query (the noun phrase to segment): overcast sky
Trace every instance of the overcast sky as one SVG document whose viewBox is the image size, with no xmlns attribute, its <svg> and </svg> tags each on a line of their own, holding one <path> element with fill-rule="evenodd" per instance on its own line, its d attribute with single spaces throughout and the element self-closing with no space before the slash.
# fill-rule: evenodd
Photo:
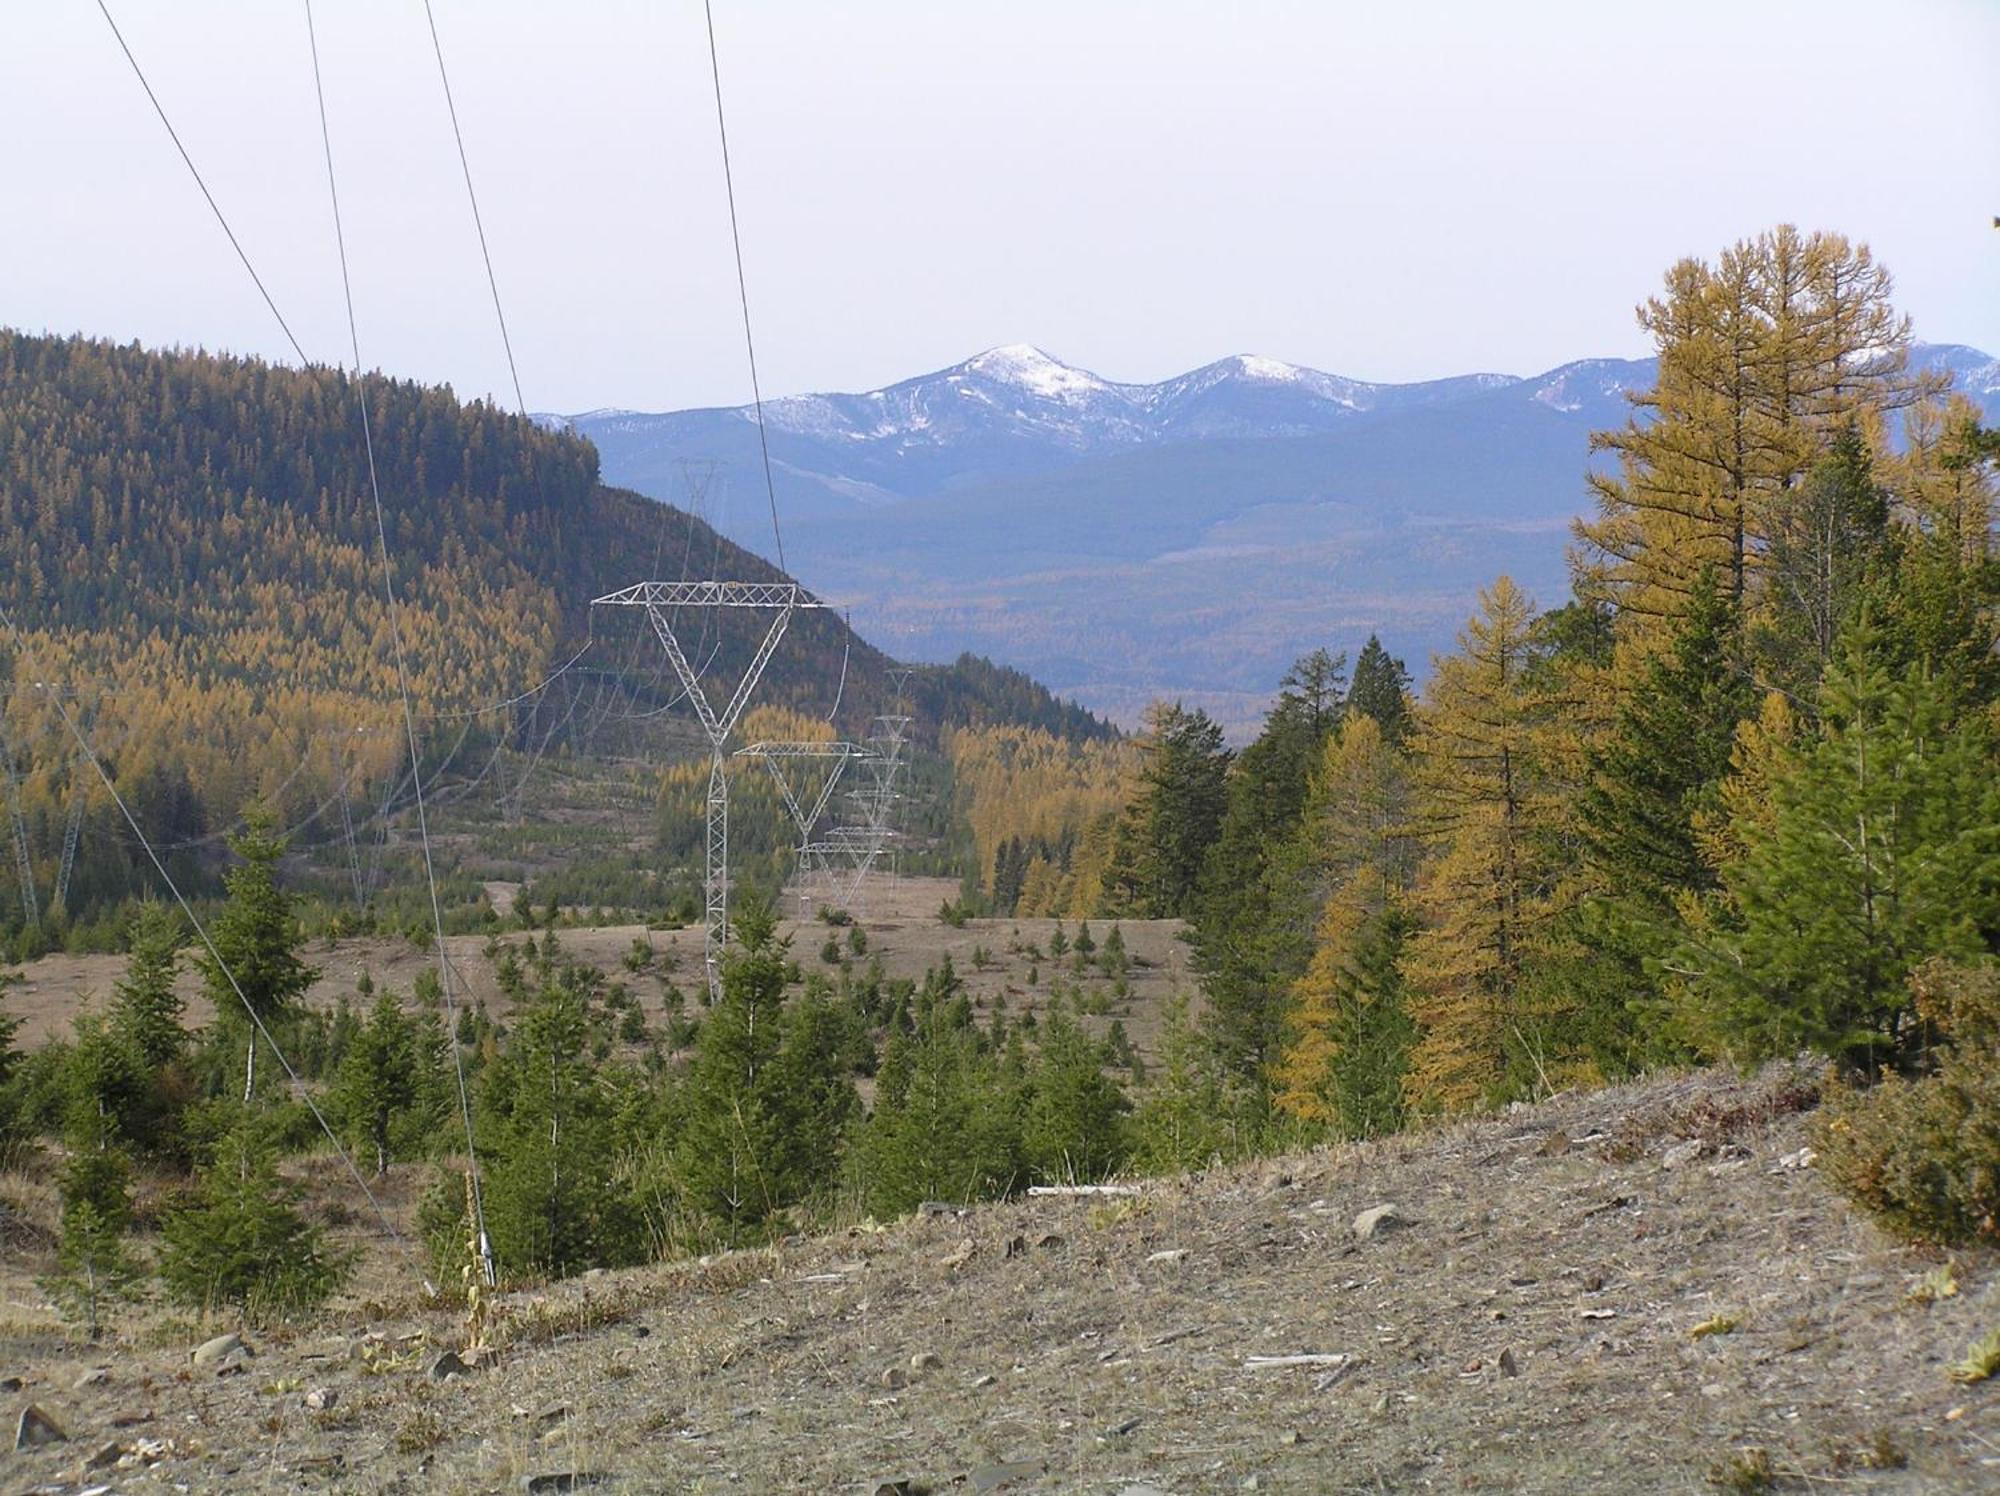
<svg viewBox="0 0 2000 1496">
<path fill-rule="evenodd" d="M 1643 352 L 1631 311 L 1669 262 L 1786 220 L 1866 238 L 1893 270 L 1920 337 L 2000 348 L 2000 4 L 1993 0 L 1684 0 L 1641 6 L 1588 1 L 714 0 L 749 281 L 767 393 L 869 387 L 946 365 L 994 343 L 1029 342 L 1114 379 L 1153 380 L 1232 352 L 1256 352 L 1359 377 L 1408 380 L 1483 369 L 1525 374 L 1577 356 Z M 748 398 L 700 0 L 434 0 L 529 405 L 539 410 L 733 403 Z M 279 356 L 286 346 L 199 198 L 92 0 L 0 2 L 0 323 Z M 506 374 L 419 0 L 319 0 L 317 11 L 366 362 L 476 394 L 504 390 Z M 336 360 L 345 343 L 301 4 L 283 0 L 107 0 L 156 90 L 311 357 Z"/>
</svg>

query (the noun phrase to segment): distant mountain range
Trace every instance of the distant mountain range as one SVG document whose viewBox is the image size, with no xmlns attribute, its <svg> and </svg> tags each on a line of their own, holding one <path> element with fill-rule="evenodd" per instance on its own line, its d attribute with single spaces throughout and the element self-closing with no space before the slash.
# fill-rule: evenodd
<svg viewBox="0 0 2000 1496">
<path fill-rule="evenodd" d="M 852 611 L 857 628 L 891 652 L 922 660 L 974 649 L 1026 670 L 1056 690 L 1129 724 L 1156 695 L 1202 702 L 1238 731 L 1252 724 L 1289 660 L 1319 643 L 1352 651 L 1374 630 L 1421 674 L 1431 651 L 1448 646 L 1478 587 L 1504 569 L 1550 604 L 1563 595 L 1565 527 L 1586 506 L 1587 435 L 1626 419 L 1626 391 L 1651 386 L 1652 360 L 1583 359 L 1529 378 L 1483 373 L 1412 384 L 1374 384 L 1247 354 L 1150 385 L 1113 382 L 1021 344 L 872 392 L 782 397 L 764 405 L 789 570 Z M 594 441 L 606 480 L 703 513 L 731 538 L 768 554 L 771 534 L 752 412 L 739 407 L 651 414 L 615 409 L 549 419 Z M 1992 414 L 2000 410 L 2000 360 L 1961 345 L 1920 344 L 1915 362 L 1952 371 L 1957 385 Z"/>
</svg>

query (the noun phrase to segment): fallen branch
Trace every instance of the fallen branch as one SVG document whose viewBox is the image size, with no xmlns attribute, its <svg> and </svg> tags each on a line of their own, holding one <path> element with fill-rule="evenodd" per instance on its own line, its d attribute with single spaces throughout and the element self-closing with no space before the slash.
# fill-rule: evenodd
<svg viewBox="0 0 2000 1496">
<path fill-rule="evenodd" d="M 1032 1197 L 1136 1196 L 1141 1192 L 1135 1185 L 1055 1185 L 1031 1186 L 1026 1193 Z"/>
<path fill-rule="evenodd" d="M 1278 1356 L 1252 1356 L 1245 1359 L 1244 1364 L 1245 1369 L 1265 1369 L 1307 1367 L 1337 1367 L 1345 1364 L 1350 1359 L 1346 1354 L 1326 1353 L 1308 1353 Z"/>
</svg>

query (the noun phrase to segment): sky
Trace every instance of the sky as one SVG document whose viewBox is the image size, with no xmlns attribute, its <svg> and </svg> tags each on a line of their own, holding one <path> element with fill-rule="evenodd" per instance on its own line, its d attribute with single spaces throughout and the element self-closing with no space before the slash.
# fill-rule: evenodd
<svg viewBox="0 0 2000 1496">
<path fill-rule="evenodd" d="M 1590 0 L 1315 0 L 713 0 L 743 248 L 765 394 L 871 387 L 939 368 L 992 345 L 1027 342 L 1115 380 L 1155 380 L 1231 353 L 1253 352 L 1360 378 L 1404 381 L 1480 370 L 1527 374 L 1577 357 L 1644 353 L 1632 312 L 1669 264 L 1788 220 L 1865 239 L 1891 268 L 1920 338 L 2000 347 L 2000 0 L 1683 0 L 1645 7 Z M 735 405 L 749 393 L 701 0 L 432 0 L 529 409 Z M 290 358 L 288 347 L 188 176 L 93 0 L 15 0 L 0 9 L 0 325 Z M 421 0 L 321 0 L 315 11 L 365 364 L 513 402 Z M 279 0 L 104 0 L 309 358 L 344 360 L 347 341 L 302 4 Z"/>
</svg>

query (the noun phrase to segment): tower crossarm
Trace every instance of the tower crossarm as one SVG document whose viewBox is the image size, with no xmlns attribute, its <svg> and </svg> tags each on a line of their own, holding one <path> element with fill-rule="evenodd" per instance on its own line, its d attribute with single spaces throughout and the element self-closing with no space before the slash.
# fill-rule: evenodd
<svg viewBox="0 0 2000 1496">
<path fill-rule="evenodd" d="M 721 581 L 639 582 L 593 599 L 592 606 L 690 607 L 727 607 L 779 609 L 819 609 L 827 606 L 795 583 Z"/>
</svg>

